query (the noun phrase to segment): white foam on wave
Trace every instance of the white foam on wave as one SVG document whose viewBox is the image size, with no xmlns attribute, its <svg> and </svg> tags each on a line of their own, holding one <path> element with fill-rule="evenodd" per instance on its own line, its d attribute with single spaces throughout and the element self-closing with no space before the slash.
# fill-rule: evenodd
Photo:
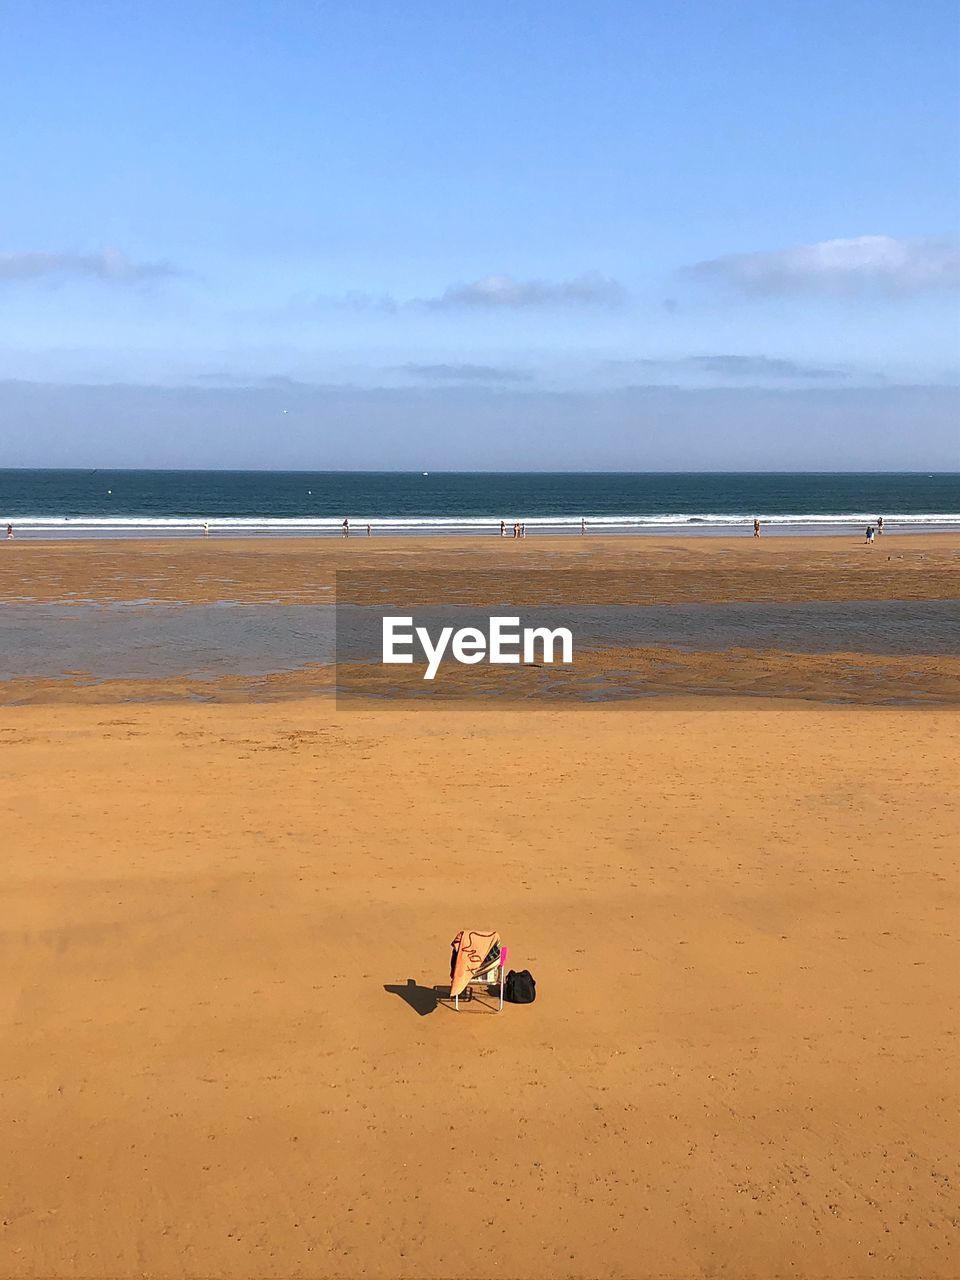
<svg viewBox="0 0 960 1280">
<path fill-rule="evenodd" d="M 84 514 L 72 516 L 16 516 L 15 527 L 23 532 L 96 533 L 201 532 L 206 523 L 211 533 L 253 533 L 340 532 L 343 517 L 175 516 L 105 516 Z M 590 531 L 618 531 L 664 529 L 700 530 L 738 528 L 751 525 L 755 512 L 738 514 L 684 513 L 649 515 L 575 515 L 527 516 L 511 514 L 503 517 L 509 527 L 518 519 L 531 529 L 580 530 L 582 518 Z M 370 515 L 351 517 L 351 531 L 361 535 L 368 524 L 378 532 L 444 532 L 484 530 L 497 532 L 501 516 L 412 516 Z M 859 527 L 876 522 L 876 513 L 818 513 L 758 514 L 763 525 L 781 528 Z M 894 528 L 935 526 L 960 529 L 960 513 L 884 514 L 884 527 Z"/>
</svg>

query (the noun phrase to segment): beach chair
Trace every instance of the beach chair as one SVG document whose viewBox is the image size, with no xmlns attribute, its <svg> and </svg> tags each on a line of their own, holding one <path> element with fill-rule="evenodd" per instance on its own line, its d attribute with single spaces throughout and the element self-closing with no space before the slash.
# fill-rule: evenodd
<svg viewBox="0 0 960 1280">
<path fill-rule="evenodd" d="M 499 934 L 495 931 L 463 930 L 453 939 L 452 948 L 450 996 L 453 1000 L 455 1009 L 459 1012 L 459 999 L 465 992 L 472 996 L 472 988 L 486 992 L 499 989 L 498 1012 L 502 1010 L 504 1001 L 504 978 L 507 955 L 507 948 L 501 944 Z"/>
</svg>

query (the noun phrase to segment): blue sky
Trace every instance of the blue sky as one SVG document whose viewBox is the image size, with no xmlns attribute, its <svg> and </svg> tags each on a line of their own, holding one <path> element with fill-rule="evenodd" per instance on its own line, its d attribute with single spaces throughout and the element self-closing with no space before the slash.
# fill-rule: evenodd
<svg viewBox="0 0 960 1280">
<path fill-rule="evenodd" d="M 351 465 L 359 456 L 324 409 L 331 388 L 357 397 L 363 458 L 382 452 L 404 466 L 404 438 L 417 466 L 440 421 L 461 444 L 453 464 L 486 466 L 473 411 L 510 407 L 520 456 L 530 454 L 523 405 L 540 424 L 554 403 L 608 421 L 615 400 L 624 416 L 596 443 L 606 465 L 701 465 L 737 422 L 737 405 L 766 390 L 776 439 L 811 429 L 829 467 L 830 431 L 816 437 L 818 406 L 829 392 L 876 404 L 891 390 L 879 465 L 960 466 L 950 395 L 958 367 L 958 17 L 954 3 L 853 2 L 621 3 L 324 3 L 0 3 L 0 120 L 4 120 L 0 229 L 0 381 L 112 386 L 120 415 L 131 387 L 153 385 L 175 396 L 177 425 L 160 452 L 167 463 L 209 462 L 210 430 L 223 445 L 223 465 L 270 465 L 274 420 L 232 446 L 227 421 L 244 387 L 278 396 L 297 384 L 283 424 L 303 465 Z M 118 440 L 66 397 L 45 397 L 38 438 L 8 432 L 0 463 L 115 462 Z M 703 430 L 685 436 L 684 454 L 624 390 L 652 387 L 699 412 Z M 140 401 L 121 453 L 147 465 L 159 460 L 155 432 L 172 428 Z M 923 388 L 922 406 L 895 423 L 904 388 Z M 15 429 L 25 391 L 10 400 L 0 385 L 0 412 Z M 865 428 L 860 466 L 878 457 Z M 644 447 L 626 447 L 634 421 Z M 788 447 L 767 465 L 797 461 Z"/>
</svg>

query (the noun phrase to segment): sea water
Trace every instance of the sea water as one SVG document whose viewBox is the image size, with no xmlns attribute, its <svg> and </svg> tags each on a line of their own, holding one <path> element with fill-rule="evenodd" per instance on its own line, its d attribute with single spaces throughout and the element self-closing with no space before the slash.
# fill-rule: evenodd
<svg viewBox="0 0 960 1280">
<path fill-rule="evenodd" d="M 374 534 L 498 535 L 501 522 L 524 521 L 528 534 L 579 534 L 585 520 L 587 533 L 706 534 L 749 530 L 757 516 L 766 533 L 860 533 L 882 515 L 886 530 L 960 530 L 960 473 L 466 473 L 0 470 L 0 525 L 13 524 L 16 537 L 200 537 L 206 523 L 212 536 L 339 535 L 344 518 L 360 536 L 369 524 Z"/>
</svg>

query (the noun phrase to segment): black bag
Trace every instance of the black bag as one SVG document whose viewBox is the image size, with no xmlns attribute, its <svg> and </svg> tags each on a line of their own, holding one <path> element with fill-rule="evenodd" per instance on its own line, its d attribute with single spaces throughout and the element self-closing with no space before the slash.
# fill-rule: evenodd
<svg viewBox="0 0 960 1280">
<path fill-rule="evenodd" d="M 504 997 L 505 1001 L 518 1004 L 525 1004 L 532 1003 L 536 997 L 536 983 L 529 971 L 525 970 L 517 972 L 512 970 L 507 973 L 504 989 Z"/>
</svg>

